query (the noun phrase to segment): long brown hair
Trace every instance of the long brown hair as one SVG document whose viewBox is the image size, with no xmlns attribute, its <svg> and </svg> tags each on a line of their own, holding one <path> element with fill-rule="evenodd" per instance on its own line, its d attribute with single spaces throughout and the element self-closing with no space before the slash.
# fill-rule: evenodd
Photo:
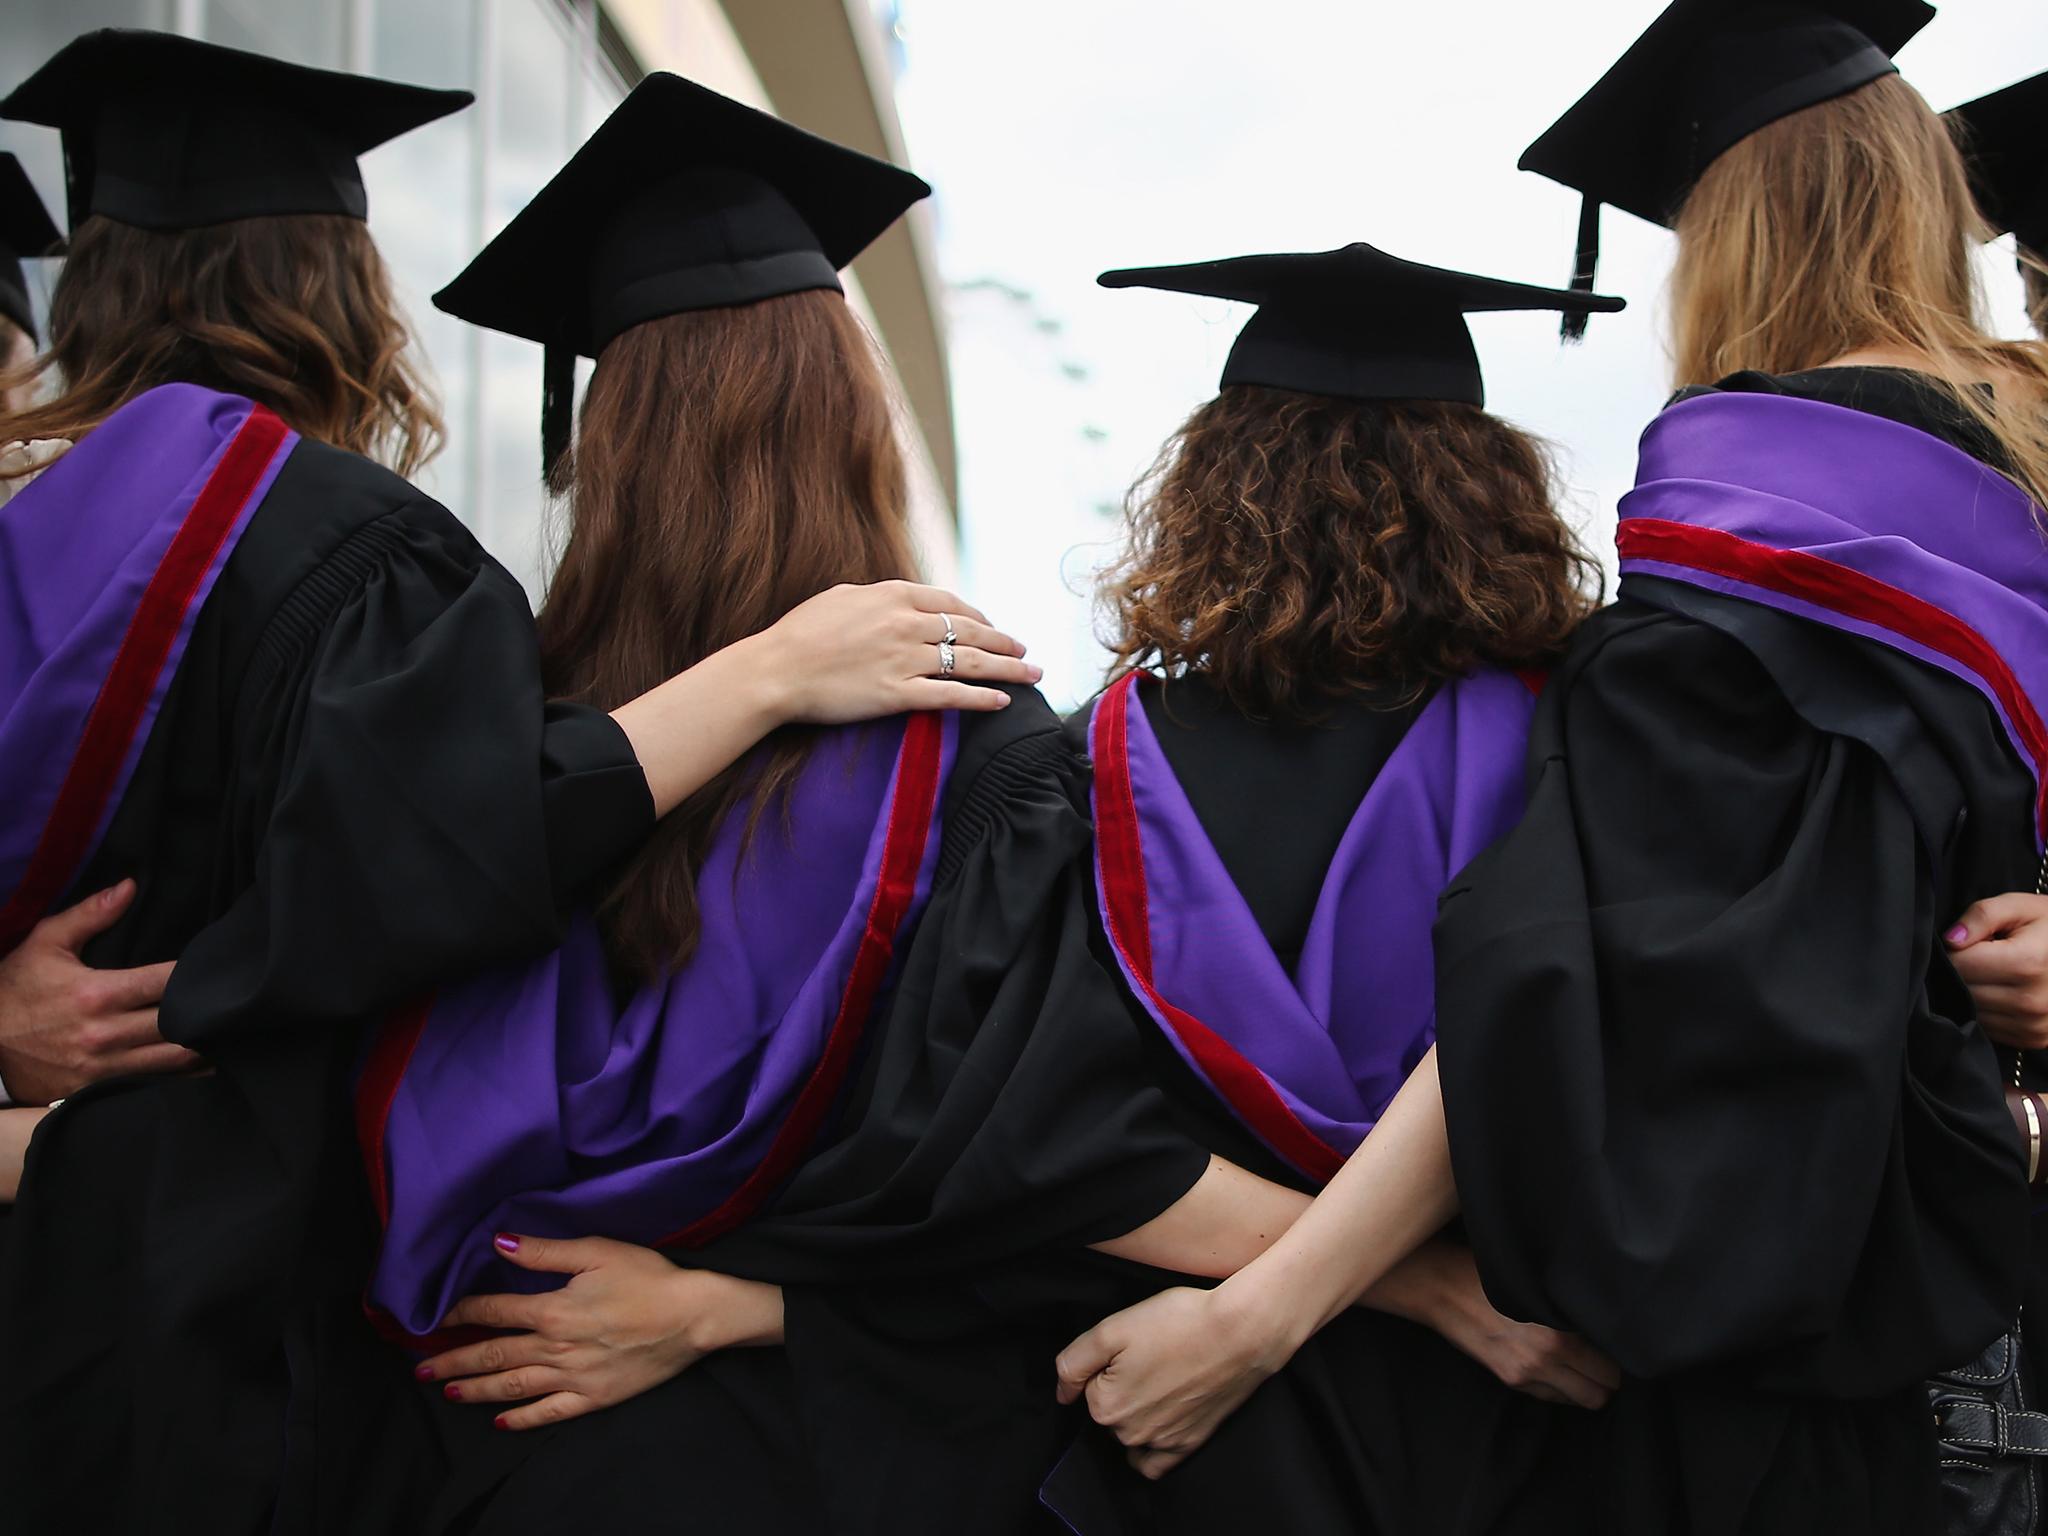
<svg viewBox="0 0 2048 1536">
<path fill-rule="evenodd" d="M 627 330 L 603 350 L 581 410 L 581 431 L 554 482 L 569 498 L 570 534 L 539 619 L 543 674 L 550 695 L 613 709 L 734 642 L 767 627 L 803 601 L 837 584 L 914 576 L 905 475 L 888 391 L 873 341 L 840 294 L 820 290 L 658 319 Z M 698 872 L 720 822 L 750 798 L 753 818 L 793 783 L 812 740 L 806 732 L 785 731 L 751 761 L 727 771 L 666 818 L 599 907 L 608 947 L 622 974 L 644 982 L 688 958 L 699 936 Z"/>
<path fill-rule="evenodd" d="M 1672 282 L 1675 383 L 1705 385 L 1739 370 L 1796 373 L 1866 348 L 1915 353 L 1958 405 L 1999 443 L 2011 474 L 2042 506 L 2048 506 L 2048 347 L 1997 339 L 1986 331 L 1974 253 L 1990 233 L 1975 205 L 1953 130 L 1898 76 L 1886 76 L 1838 98 L 1796 112 L 1753 133 L 1715 159 L 1692 190 L 1675 221 L 1680 247 Z"/>
<path fill-rule="evenodd" d="M 158 385 L 180 381 L 243 395 L 271 408 L 291 427 L 308 437 L 372 457 L 409 476 L 438 450 L 444 429 L 431 388 L 410 355 L 411 334 L 396 302 L 387 268 L 364 223 L 337 214 L 254 217 L 190 230 L 156 232 L 93 216 L 76 230 L 52 298 L 49 350 L 25 368 L 0 376 L 0 390 L 23 386 L 54 372 L 60 388 L 52 399 L 0 418 L 0 442 L 40 438 L 78 439 L 134 397 Z"/>
<path fill-rule="evenodd" d="M 1098 581 L 1117 671 L 1138 668 L 1200 673 L 1254 718 L 1313 719 L 1335 699 L 1359 694 L 1408 699 L 1481 663 L 1534 666 L 1554 658 L 1591 607 L 1599 573 L 1555 508 L 1552 465 L 1542 443 L 1477 407 L 1453 403 L 1352 401 L 1242 384 L 1228 388 L 1191 414 L 1128 498 L 1128 547 Z"/>
</svg>

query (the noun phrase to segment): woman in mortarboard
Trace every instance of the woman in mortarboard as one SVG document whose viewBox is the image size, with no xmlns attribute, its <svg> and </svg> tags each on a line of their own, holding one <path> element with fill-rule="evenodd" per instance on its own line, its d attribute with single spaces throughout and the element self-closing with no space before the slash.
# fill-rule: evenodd
<svg viewBox="0 0 2048 1536">
<path fill-rule="evenodd" d="M 1950 136 L 1889 61 L 1932 12 L 1915 2 L 1733 8 L 1681 0 L 1524 160 L 1588 194 L 1588 235 L 1603 199 L 1675 226 L 1681 246 L 1672 302 L 1679 396 L 1646 432 L 1637 488 L 1621 508 L 1621 599 L 1584 628 L 1539 704 L 1531 735 L 1529 809 L 1517 829 L 1452 884 L 1435 933 L 1439 1059 L 1425 1064 L 1307 1216 L 1217 1293 L 1165 1297 L 1079 1340 L 1070 1362 L 1107 1418 L 1151 1472 L 1202 1486 L 1200 1443 L 1262 1377 L 1411 1242 L 1460 1209 L 1491 1298 L 1508 1314 L 1578 1331 L 1622 1365 L 1625 1384 L 1543 1482 L 1580 1481 L 1572 1530 L 1931 1532 L 2035 1507 L 2041 1372 L 2011 1341 L 2028 1290 L 2029 1183 L 2044 1166 L 2035 1068 L 1996 1051 L 1944 950 L 1943 935 L 1976 897 L 2033 886 L 2041 853 L 2048 602 L 2040 516 L 2048 486 L 2048 362 L 2038 344 L 1998 342 L 1979 327 L 1972 253 L 1984 234 Z M 1483 1452 L 1469 1466 L 1480 1490 L 1496 1469 Z"/>
<path fill-rule="evenodd" d="M 1227 1235 L 1180 1242 L 1174 1211 L 1251 1212 L 1230 1231 L 1270 1231 L 1288 1192 L 1216 1162 L 1178 1129 L 1144 1074 L 1140 1038 L 1090 939 L 1085 775 L 1044 701 L 1022 689 L 1000 715 L 904 715 L 866 727 L 782 734 L 688 800 L 543 960 L 449 983 L 388 1023 L 363 1065 L 358 1122 L 385 1233 L 369 1301 L 415 1346 L 453 1469 L 434 1519 L 472 1518 L 478 1531 L 639 1527 L 692 1489 L 692 1529 L 804 1530 L 868 1522 L 835 1466 L 814 1462 L 798 1413 L 849 1401 L 819 1381 L 805 1344 L 698 1356 L 707 1343 L 777 1343 L 785 1314 L 776 1287 L 995 1269 L 1032 1252 L 1107 1243 L 1126 1253 L 1214 1267 Z M 670 74 L 647 79 L 436 302 L 453 314 L 546 344 L 557 382 L 579 352 L 596 360 L 572 446 L 560 386 L 549 396 L 569 540 L 540 617 L 541 669 L 553 696 L 602 709 L 835 585 L 910 573 L 904 466 L 874 345 L 843 296 L 838 272 L 929 190 L 908 172 L 813 136 Z M 973 1464 L 919 1467 L 923 1509 L 939 1529 L 977 1529 L 945 1488 L 980 1480 Z M 445 1335 L 450 1324 L 515 1330 L 478 1344 Z"/>
<path fill-rule="evenodd" d="M 1991 234 L 2013 234 L 2018 264 L 2025 288 L 2029 316 L 2037 333 L 2048 336 L 2048 247 L 2048 74 L 2039 74 L 1955 108 L 1946 116 L 1956 127 L 1968 161 L 1979 207 Z"/>
<path fill-rule="evenodd" d="M 332 1523 L 352 1504 L 361 1528 L 395 1529 L 410 1491 L 376 1454 L 395 1421 L 317 1419 L 308 1405 L 339 1376 L 409 1385 L 380 1351 L 352 1350 L 373 1227 L 350 1137 L 345 1086 L 368 1018 L 445 974 L 549 949 L 568 913 L 676 805 L 785 720 L 883 714 L 914 702 L 1008 702 L 937 674 L 943 609 L 961 631 L 956 673 L 1025 677 L 1009 646 L 936 591 L 904 586 L 835 595 L 677 678 L 599 707 L 547 701 L 522 589 L 454 519 L 399 477 L 429 454 L 438 431 L 368 230 L 357 153 L 466 104 L 467 96 L 312 70 L 155 33 L 94 33 L 64 49 L 9 97 L 0 112 L 63 130 L 74 234 L 51 314 L 51 399 L 0 420 L 0 439 L 70 442 L 54 463 L 15 463 L 0 526 L 9 593 L 0 615 L 0 949 L 10 949 L 68 894 L 136 878 L 134 902 L 87 957 L 106 966 L 177 960 L 160 1016 L 163 1035 L 204 1055 L 209 1073 L 113 1077 L 72 1094 L 37 1127 L 0 1274 L 0 1474 L 11 1522 L 27 1529 L 263 1531 Z M 315 1502 L 277 1507 L 291 1477 Z"/>
</svg>

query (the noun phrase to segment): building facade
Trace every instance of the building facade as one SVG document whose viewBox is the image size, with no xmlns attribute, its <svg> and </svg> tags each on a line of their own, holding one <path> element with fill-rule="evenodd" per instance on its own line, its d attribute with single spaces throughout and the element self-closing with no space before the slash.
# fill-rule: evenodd
<svg viewBox="0 0 2048 1536">
<path fill-rule="evenodd" d="M 402 300 L 433 368 L 449 429 L 447 449 L 420 477 L 423 486 L 461 516 L 538 597 L 558 534 L 540 484 L 541 348 L 467 326 L 433 310 L 429 298 L 527 201 L 646 71 L 667 68 L 866 152 L 903 161 L 885 27 L 866 0 L 343 0 L 9 0 L 0 11 L 0 92 L 9 89 L 73 36 L 102 26 L 154 27 L 313 65 L 475 91 L 476 106 L 373 151 L 363 162 L 372 229 L 396 274 Z M 900 417 L 911 467 L 913 516 L 928 575 L 948 583 L 957 577 L 953 431 L 945 346 L 926 209 L 921 207 L 861 258 L 847 282 L 849 296 L 887 352 L 899 385 Z M 19 154 L 53 210 L 62 210 L 61 157 L 53 131 L 0 123 L 0 148 Z"/>
</svg>

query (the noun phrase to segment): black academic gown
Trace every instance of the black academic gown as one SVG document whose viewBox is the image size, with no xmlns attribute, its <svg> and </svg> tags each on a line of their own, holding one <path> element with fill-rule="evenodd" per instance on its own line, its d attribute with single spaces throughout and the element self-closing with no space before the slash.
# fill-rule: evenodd
<svg viewBox="0 0 2048 1536">
<path fill-rule="evenodd" d="M 1630 578 L 1621 601 L 1589 623 L 1543 699 L 1531 738 L 1531 808 L 1518 830 L 1468 869 L 1446 896 L 1437 933 L 1440 1057 L 1457 1183 L 1489 1293 L 1504 1311 L 1581 1332 L 1620 1361 L 1630 1379 L 1586 1433 L 1595 1454 L 1576 1531 L 1912 1533 L 1936 1531 L 1934 1442 L 1921 1378 L 1974 1354 L 2017 1315 L 2026 1281 L 2026 1209 L 1992 1052 L 1938 937 L 1972 899 L 2032 885 L 2031 784 L 1975 690 L 1882 645 L 1688 586 Z M 1911 376 L 1883 370 L 1832 370 L 1780 379 L 1741 375 L 1722 386 L 1807 395 L 1895 417 L 1983 454 L 1985 446 Z"/>
<path fill-rule="evenodd" d="M 1427 1331 L 1354 1309 L 1318 1335 L 1191 1459 L 1156 1485 L 1114 1481 L 1114 1448 L 1086 1440 L 1121 1508 L 1088 1511 L 1091 1529 L 1209 1534 L 1253 1529 L 1481 1536 L 1933 1531 L 1933 1446 L 1920 1374 L 1968 1356 L 2018 1310 L 2025 1216 L 2009 1163 L 1981 1153 L 2008 1131 L 1991 1061 L 1935 935 L 1971 898 L 2031 883 L 2030 784 L 1978 694 L 1943 674 L 1873 645 L 1754 606 L 1659 583 L 1659 608 L 1625 599 L 1592 621 L 1543 694 L 1531 741 L 1536 793 L 1524 825 L 1452 883 L 1438 934 L 1440 1056 L 1459 1182 L 1489 1293 L 1505 1312 L 1586 1334 L 1634 1373 L 1603 1413 L 1551 1406 L 1506 1389 Z M 1743 375 L 1723 386 L 1809 394 L 1897 418 L 1984 456 L 1991 451 L 1969 422 L 1905 375 L 1841 370 L 1785 379 Z M 1707 882 L 1774 875 L 1737 932 L 1717 930 L 1680 987 L 1640 983 L 1675 940 L 1697 942 L 1678 871 Z M 1601 1072 L 1626 1074 L 1597 1149 L 1558 1125 L 1603 1088 Z M 1860 1097 L 1817 1089 L 1809 1064 L 1823 1048 L 1861 1055 Z M 1603 892 L 1593 912 L 1603 989 L 1559 937 L 1589 914 L 1580 868 Z M 1908 797 L 1951 832 L 1944 867 L 1923 866 Z M 1884 1197 L 1852 1218 L 1827 1195 L 1832 1180 L 1884 1178 Z M 1782 1021 L 1873 1021 L 1867 1038 L 1824 1042 L 1772 1027 Z M 1798 1347 L 1765 1348 L 1759 1317 L 1808 1324 Z M 1864 1127 L 1845 1152 L 1819 1132 Z"/>
<path fill-rule="evenodd" d="M 0 1511 L 9 1531 L 207 1532 L 395 1530 L 422 1494 L 403 1412 L 413 1400 L 400 1363 L 369 1335 L 359 1308 L 373 1226 L 347 1118 L 347 1088 L 362 1024 L 437 979 L 547 948 L 564 912 L 651 827 L 651 801 L 627 741 L 607 715 L 543 705 L 531 616 L 522 589 L 448 513 L 391 473 L 348 453 L 303 441 L 255 513 L 207 605 L 110 831 L 70 898 L 129 875 L 140 881 L 135 906 L 86 953 L 97 966 L 179 961 L 162 1009 L 162 1031 L 209 1061 L 207 1074 L 110 1082 L 73 1096 L 37 1131 L 0 1271 Z M 318 1405 L 344 1386 L 356 1403 L 396 1403 L 396 1411 L 321 1415 Z"/>
<path fill-rule="evenodd" d="M 619 1408 L 538 1432 L 492 1433 L 490 1410 L 436 1402 L 433 1409 L 455 1472 L 434 1507 L 430 1528 L 509 1536 L 568 1528 L 724 1533 L 999 1532 L 984 1516 L 1033 1518 L 1032 1492 L 1058 1447 L 1045 1440 L 1055 1339 L 1020 1356 L 1004 1330 L 998 1369 L 1026 1357 L 1033 1378 L 1028 1404 L 983 1377 L 986 1306 L 965 1281 L 1127 1232 L 1166 1209 L 1200 1177 L 1208 1155 L 1180 1129 L 1145 1068 L 1143 1040 L 1093 949 L 1086 776 L 1041 697 L 1020 688 L 1002 713 L 961 716 L 957 756 L 943 793 L 941 846 L 931 895 L 864 1037 L 863 1057 L 825 1136 L 764 1212 L 706 1249 L 673 1251 L 672 1258 L 786 1286 L 788 1348 L 726 1351 Z"/>
</svg>

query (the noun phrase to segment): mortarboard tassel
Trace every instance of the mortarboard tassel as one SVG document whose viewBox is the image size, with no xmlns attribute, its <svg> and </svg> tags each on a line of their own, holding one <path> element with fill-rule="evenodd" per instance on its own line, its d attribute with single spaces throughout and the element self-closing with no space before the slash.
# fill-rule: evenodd
<svg viewBox="0 0 2048 1536">
<path fill-rule="evenodd" d="M 557 465 L 570 446 L 573 420 L 574 379 L 576 352 L 570 347 L 550 344 L 544 352 L 544 391 L 542 421 L 543 480 L 551 483 Z"/>
<path fill-rule="evenodd" d="M 1592 293 L 1599 258 L 1601 199 L 1587 193 L 1582 200 L 1573 273 L 1569 287 L 1573 292 Z M 1590 315 L 1585 311 L 1564 313 L 1561 323 L 1561 337 L 1565 342 L 1576 343 L 1584 339 Z"/>
</svg>

